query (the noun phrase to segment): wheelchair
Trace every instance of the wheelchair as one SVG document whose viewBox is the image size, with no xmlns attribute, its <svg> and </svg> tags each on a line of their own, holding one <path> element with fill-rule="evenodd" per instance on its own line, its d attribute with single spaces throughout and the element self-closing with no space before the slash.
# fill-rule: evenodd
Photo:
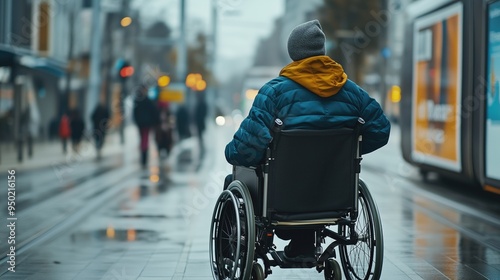
<svg viewBox="0 0 500 280">
<path fill-rule="evenodd" d="M 377 207 L 365 183 L 359 178 L 361 157 L 360 150 L 362 139 L 360 130 L 364 121 L 359 117 L 356 127 L 326 130 L 281 130 L 278 124 L 273 132 L 273 139 L 267 150 L 265 161 L 262 165 L 250 168 L 233 166 L 233 180 L 218 198 L 212 217 L 210 233 L 210 262 L 214 279 L 266 279 L 272 272 L 271 267 L 290 268 L 315 268 L 319 273 L 323 272 L 325 279 L 342 279 L 342 270 L 346 279 L 380 279 L 383 262 L 383 235 L 381 222 Z M 312 229 L 315 233 L 315 257 L 299 262 L 287 260 L 284 255 L 273 243 L 276 229 Z M 336 259 L 338 250 L 340 265 Z"/>
</svg>

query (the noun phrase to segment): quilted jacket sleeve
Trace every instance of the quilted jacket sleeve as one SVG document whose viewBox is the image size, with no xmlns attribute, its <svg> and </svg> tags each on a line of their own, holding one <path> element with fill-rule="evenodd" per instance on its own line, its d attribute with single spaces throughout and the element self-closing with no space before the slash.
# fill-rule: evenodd
<svg viewBox="0 0 500 280">
<path fill-rule="evenodd" d="M 274 89 L 270 86 L 266 84 L 259 91 L 255 99 L 248 116 L 243 121 L 233 137 L 232 141 L 228 143 L 225 149 L 225 156 L 227 161 L 232 165 L 247 166 L 255 166 L 259 164 L 264 157 L 266 149 L 272 138 L 270 132 L 270 128 L 274 120 L 275 108 L 274 97 L 275 99 Z"/>
<path fill-rule="evenodd" d="M 389 121 L 385 115 L 381 107 L 377 101 L 369 96 L 364 90 L 360 89 L 363 96 L 362 100 L 362 106 L 364 109 L 362 110 L 361 117 L 365 120 L 365 124 L 362 130 L 363 137 L 362 148 L 362 154 L 366 154 L 378 149 L 387 144 L 389 138 L 390 130 L 391 126 Z"/>
</svg>

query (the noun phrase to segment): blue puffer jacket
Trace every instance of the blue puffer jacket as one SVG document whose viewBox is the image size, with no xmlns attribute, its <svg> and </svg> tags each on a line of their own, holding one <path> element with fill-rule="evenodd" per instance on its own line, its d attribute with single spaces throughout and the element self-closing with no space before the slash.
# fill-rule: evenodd
<svg viewBox="0 0 500 280">
<path fill-rule="evenodd" d="M 244 120 L 235 134 L 233 140 L 226 146 L 225 155 L 228 162 L 233 165 L 250 166 L 258 165 L 262 160 L 271 138 L 270 130 L 276 118 L 280 118 L 284 123 L 284 129 L 329 129 L 345 127 L 355 127 L 358 117 L 362 117 L 366 122 L 362 129 L 363 138 L 362 153 L 369 153 L 385 145 L 388 141 L 390 130 L 390 123 L 384 114 L 379 104 L 362 89 L 353 82 L 349 80 L 340 65 L 327 56 L 316 56 L 293 62 L 282 69 L 280 76 L 268 82 L 259 90 L 248 116 Z"/>
</svg>

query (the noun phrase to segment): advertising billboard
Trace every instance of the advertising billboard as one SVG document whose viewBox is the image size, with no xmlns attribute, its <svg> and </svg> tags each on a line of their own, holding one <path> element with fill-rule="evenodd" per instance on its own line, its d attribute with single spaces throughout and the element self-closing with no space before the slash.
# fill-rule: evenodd
<svg viewBox="0 0 500 280">
<path fill-rule="evenodd" d="M 416 162 L 430 165 L 457 172 L 461 171 L 460 137 L 461 133 L 460 123 L 461 101 L 462 95 L 461 91 L 462 61 L 462 35 L 463 5 L 460 1 L 451 5 L 433 12 L 423 17 L 416 19 L 414 27 L 413 64 L 412 113 L 412 159 Z"/>
<path fill-rule="evenodd" d="M 485 157 L 486 177 L 494 179 L 500 180 L 500 84 L 500 0 L 489 5 L 488 14 L 487 45 L 487 58 L 486 62 L 487 84 L 486 92 L 487 96 L 486 117 L 486 130 Z"/>
</svg>

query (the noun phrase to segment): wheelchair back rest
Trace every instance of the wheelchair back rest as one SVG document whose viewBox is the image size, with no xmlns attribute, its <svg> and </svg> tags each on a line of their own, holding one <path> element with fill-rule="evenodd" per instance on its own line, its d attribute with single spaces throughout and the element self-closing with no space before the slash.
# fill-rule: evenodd
<svg viewBox="0 0 500 280">
<path fill-rule="evenodd" d="M 359 162 L 357 152 L 359 135 L 356 130 L 347 128 L 332 130 L 284 130 L 279 132 L 279 136 L 274 138 L 277 142 L 271 152 L 271 158 L 269 164 L 268 202 L 267 209 L 271 212 L 289 214 L 330 212 L 335 211 L 353 209 L 357 190 L 357 173 L 359 169 Z"/>
</svg>

